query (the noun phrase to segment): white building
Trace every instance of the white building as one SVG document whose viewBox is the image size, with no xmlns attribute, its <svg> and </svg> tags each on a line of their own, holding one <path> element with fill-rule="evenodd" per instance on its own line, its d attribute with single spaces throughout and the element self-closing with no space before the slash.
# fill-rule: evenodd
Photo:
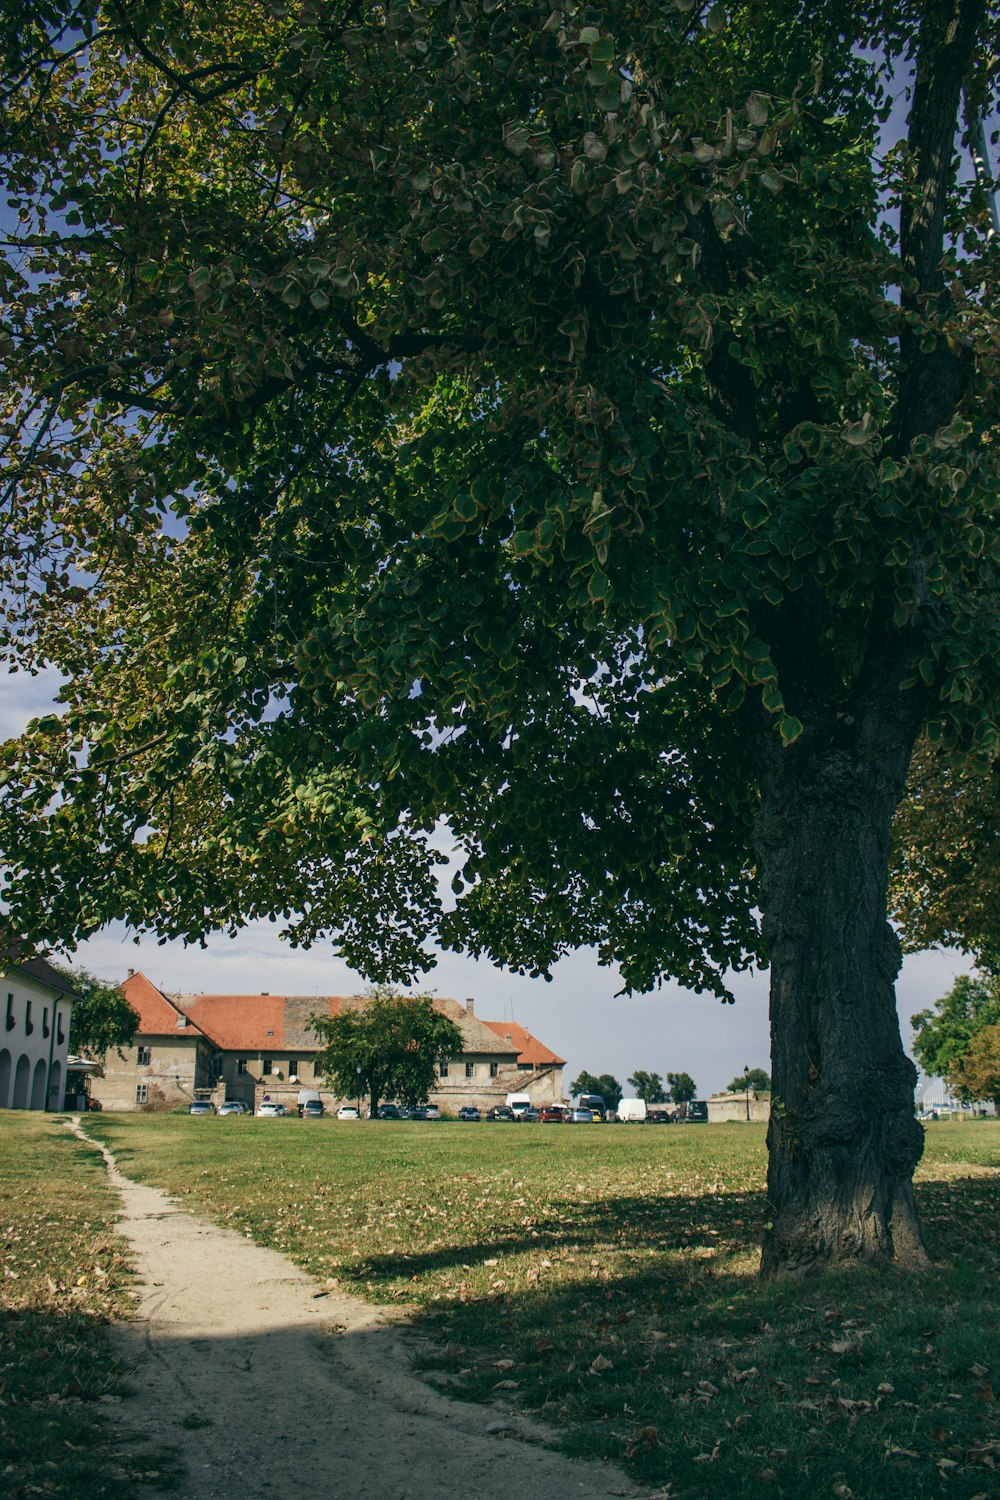
<svg viewBox="0 0 1000 1500">
<path fill-rule="evenodd" d="M 0 1029 L 0 1108 L 60 1110 L 63 1106 L 66 1080 L 66 1066 L 73 992 L 68 983 L 43 959 L 32 957 L 16 947 L 0 953 L 0 1003 L 3 1020 Z"/>
</svg>

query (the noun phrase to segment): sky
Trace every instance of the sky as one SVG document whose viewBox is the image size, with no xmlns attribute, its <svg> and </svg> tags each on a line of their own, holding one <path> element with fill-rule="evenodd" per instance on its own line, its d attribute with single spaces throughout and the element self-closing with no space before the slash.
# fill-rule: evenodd
<svg viewBox="0 0 1000 1500">
<path fill-rule="evenodd" d="M 568 954 L 554 969 L 551 982 L 513 975 L 487 962 L 445 952 L 417 989 L 463 1001 L 473 998 L 481 1019 L 517 1021 L 566 1060 L 565 1086 L 582 1070 L 611 1073 L 623 1083 L 637 1068 L 659 1073 L 686 1071 L 694 1077 L 700 1098 L 722 1089 L 748 1066 L 769 1068 L 768 975 L 758 972 L 732 976 L 735 1005 L 724 1005 L 710 996 L 697 996 L 673 983 L 645 996 L 620 996 L 621 981 L 615 969 L 601 966 L 591 949 Z M 364 990 L 366 981 L 335 955 L 331 944 L 318 944 L 309 950 L 291 949 L 279 939 L 277 925 L 256 921 L 234 939 L 220 934 L 209 938 L 204 949 L 144 936 L 137 944 L 122 924 L 113 924 L 78 947 L 72 961 L 112 981 L 124 980 L 130 968 L 143 971 L 160 988 L 169 992 L 347 995 Z M 906 957 L 896 989 L 904 1043 L 910 1045 L 909 1017 L 932 1004 L 971 963 L 959 952 L 936 950 Z M 0 677 L 0 741 L 19 732 L 27 720 L 51 708 L 55 677 L 8 675 Z"/>
</svg>

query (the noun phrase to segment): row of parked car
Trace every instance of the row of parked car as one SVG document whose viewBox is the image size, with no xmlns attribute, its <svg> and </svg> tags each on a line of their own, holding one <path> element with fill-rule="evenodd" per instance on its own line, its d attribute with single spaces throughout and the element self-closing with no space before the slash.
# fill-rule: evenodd
<svg viewBox="0 0 1000 1500">
<path fill-rule="evenodd" d="M 555 1105 L 514 1109 L 506 1105 L 497 1105 L 483 1115 L 477 1106 L 464 1106 L 458 1110 L 458 1120 L 465 1122 L 489 1121 L 587 1124 L 600 1123 L 605 1118 L 599 1110 L 582 1107 L 575 1108 Z M 227 1100 L 217 1108 L 210 1100 L 195 1100 L 188 1108 L 191 1115 L 241 1115 L 254 1113 L 259 1117 L 283 1117 L 290 1112 L 284 1103 L 266 1099 L 254 1110 L 243 1101 Z M 707 1122 L 707 1106 L 699 1100 L 672 1110 L 649 1109 L 641 1116 L 620 1115 L 619 1119 L 634 1118 L 636 1123 L 657 1124 Z M 440 1107 L 430 1104 L 408 1107 L 386 1102 L 377 1108 L 377 1118 L 381 1120 L 434 1120 L 442 1118 Z M 310 1098 L 297 1105 L 297 1114 L 303 1118 L 322 1118 L 326 1112 L 322 1099 Z M 338 1120 L 356 1120 L 362 1117 L 356 1106 L 343 1105 L 335 1112 Z"/>
</svg>

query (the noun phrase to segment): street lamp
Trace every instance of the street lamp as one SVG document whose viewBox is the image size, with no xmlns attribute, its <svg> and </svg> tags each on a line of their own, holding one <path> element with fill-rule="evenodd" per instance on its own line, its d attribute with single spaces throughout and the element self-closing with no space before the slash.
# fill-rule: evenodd
<svg viewBox="0 0 1000 1500">
<path fill-rule="evenodd" d="M 357 1093 L 356 1106 L 360 1117 L 361 1078 L 362 1072 L 362 1065 L 356 1065 L 357 1081 Z"/>
<path fill-rule="evenodd" d="M 749 1081 L 749 1066 L 744 1066 L 745 1088 L 745 1095 L 746 1117 L 747 1121 L 750 1121 Z"/>
</svg>

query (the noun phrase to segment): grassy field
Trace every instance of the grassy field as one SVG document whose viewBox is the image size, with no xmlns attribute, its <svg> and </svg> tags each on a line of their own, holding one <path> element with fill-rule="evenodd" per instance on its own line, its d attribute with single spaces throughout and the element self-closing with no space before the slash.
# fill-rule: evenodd
<svg viewBox="0 0 1000 1500">
<path fill-rule="evenodd" d="M 115 1409 L 122 1398 L 123 1379 L 109 1346 L 108 1323 L 129 1316 L 131 1278 L 123 1244 L 111 1231 L 119 1202 L 108 1186 L 103 1161 L 71 1135 L 59 1119 L 18 1111 L 0 1111 L 0 1494 L 9 1500 L 50 1497 L 54 1500 L 122 1500 L 133 1495 L 137 1473 L 112 1448 Z"/>
<path fill-rule="evenodd" d="M 559 1427 L 568 1452 L 606 1455 L 674 1497 L 829 1494 L 841 1497 L 992 1497 L 1000 1493 L 1000 1424 L 993 1380 L 1000 1386 L 1000 1128 L 995 1122 L 930 1127 L 919 1200 L 940 1268 L 917 1283 L 897 1276 L 851 1274 L 814 1283 L 758 1286 L 756 1240 L 765 1214 L 763 1129 L 758 1127 L 592 1128 L 106 1116 L 87 1121 L 112 1146 L 125 1173 L 160 1186 L 353 1293 L 414 1308 L 426 1339 L 423 1363 L 467 1398 L 510 1401 Z"/>
<path fill-rule="evenodd" d="M 757 1127 L 593 1128 L 104 1115 L 86 1123 L 111 1146 L 126 1174 L 164 1187 L 200 1211 L 286 1253 L 314 1274 L 358 1295 L 414 1309 L 426 1370 L 465 1398 L 506 1402 L 537 1414 L 560 1431 L 568 1452 L 608 1456 L 673 1500 L 701 1497 L 944 1497 L 991 1500 L 1000 1493 L 1000 1424 L 994 1385 L 1000 1386 L 1000 1124 L 932 1125 L 919 1185 L 920 1204 L 940 1268 L 920 1280 L 862 1274 L 761 1287 L 755 1279 L 757 1236 L 765 1214 L 763 1129 Z M 77 1162 L 60 1144 L 59 1171 Z M 5 1150 L 11 1115 L 0 1122 Z"/>
</svg>

